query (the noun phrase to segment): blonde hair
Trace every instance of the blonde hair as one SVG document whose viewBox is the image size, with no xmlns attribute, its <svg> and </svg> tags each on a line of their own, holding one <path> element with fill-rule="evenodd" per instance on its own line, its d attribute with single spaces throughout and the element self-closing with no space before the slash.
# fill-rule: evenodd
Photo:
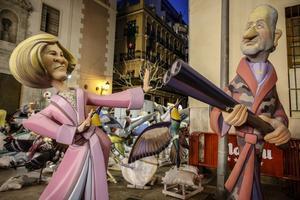
<svg viewBox="0 0 300 200">
<path fill-rule="evenodd" d="M 6 110 L 0 109 L 0 127 L 4 127 L 5 126 L 5 122 L 7 121 L 5 121 L 7 113 Z"/>
<path fill-rule="evenodd" d="M 56 37 L 50 34 L 39 34 L 28 38 L 20 43 L 13 51 L 10 58 L 9 63 L 9 67 L 12 74 L 19 82 L 29 87 L 36 88 L 47 88 L 51 87 L 51 78 L 48 74 L 46 68 L 42 62 L 41 53 L 46 46 L 50 44 L 56 44 L 60 47 L 63 52 L 64 56 L 68 61 L 67 73 L 68 71 L 69 75 L 74 69 L 76 64 L 76 60 L 74 56 L 66 49 L 61 45 Z"/>
</svg>

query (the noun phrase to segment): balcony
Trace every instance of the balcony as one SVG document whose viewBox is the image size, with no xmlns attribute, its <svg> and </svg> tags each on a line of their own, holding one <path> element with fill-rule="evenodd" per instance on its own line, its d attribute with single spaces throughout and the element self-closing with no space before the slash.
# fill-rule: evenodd
<svg viewBox="0 0 300 200">
<path fill-rule="evenodd" d="M 165 69 L 169 69 L 170 65 L 166 62 L 163 60 L 161 60 L 161 56 L 163 55 L 157 55 L 157 53 L 151 52 L 152 53 L 148 52 L 140 51 L 136 51 L 131 53 L 126 53 L 120 54 L 119 61 L 120 62 L 125 61 L 138 59 L 142 59 L 147 60 L 153 63 L 158 62 L 160 66 L 164 68 Z M 184 59 L 184 57 L 182 57 L 180 58 Z M 117 61 L 117 58 L 116 59 Z"/>
<path fill-rule="evenodd" d="M 119 59 L 120 62 L 128 60 L 141 59 L 146 59 L 146 53 L 142 51 L 132 51 L 134 52 L 126 53 L 121 53 Z"/>
</svg>

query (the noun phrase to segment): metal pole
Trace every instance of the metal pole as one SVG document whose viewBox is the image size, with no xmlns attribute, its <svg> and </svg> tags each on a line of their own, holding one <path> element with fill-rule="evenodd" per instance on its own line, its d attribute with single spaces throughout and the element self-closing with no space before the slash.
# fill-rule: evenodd
<svg viewBox="0 0 300 200">
<path fill-rule="evenodd" d="M 221 51 L 220 74 L 220 84 L 221 88 L 223 88 L 228 84 L 229 70 L 229 0 L 222 0 L 221 17 Z M 218 157 L 217 180 L 217 199 L 226 199 L 226 191 L 224 187 L 225 182 L 227 177 L 227 167 L 228 145 L 228 139 L 227 135 L 223 136 L 225 137 L 219 138 L 218 145 Z"/>
</svg>

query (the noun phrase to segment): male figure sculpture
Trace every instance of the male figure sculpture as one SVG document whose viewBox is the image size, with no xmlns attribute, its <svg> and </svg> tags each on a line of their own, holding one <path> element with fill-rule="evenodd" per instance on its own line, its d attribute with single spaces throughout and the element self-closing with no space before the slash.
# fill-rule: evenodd
<svg viewBox="0 0 300 200">
<path fill-rule="evenodd" d="M 243 35 L 241 43 L 241 49 L 245 57 L 242 58 L 237 69 L 237 74 L 225 90 L 231 96 L 240 103 L 234 107 L 231 113 L 223 112 L 216 108 L 214 108 L 210 116 L 212 129 L 221 135 L 226 134 L 231 126 L 235 127 L 240 152 L 239 159 L 225 185 L 226 189 L 231 193 L 231 198 L 236 199 L 263 199 L 260 181 L 260 165 L 261 157 L 264 141 L 278 145 L 284 144 L 289 141 L 291 135 L 288 129 L 288 119 L 279 100 L 276 88 L 277 75 L 273 66 L 268 59 L 269 54 L 275 50 L 282 32 L 276 28 L 278 15 L 276 9 L 268 5 L 262 5 L 255 8 L 251 13 L 248 20 L 246 29 Z M 263 137 L 261 133 L 255 129 L 246 125 L 245 124 L 248 114 L 247 110 L 250 110 L 272 125 L 275 130 Z"/>
</svg>

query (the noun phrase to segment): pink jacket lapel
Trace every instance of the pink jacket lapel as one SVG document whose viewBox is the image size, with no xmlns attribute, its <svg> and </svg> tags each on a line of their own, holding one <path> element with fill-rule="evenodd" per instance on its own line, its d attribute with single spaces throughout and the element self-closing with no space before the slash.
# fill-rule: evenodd
<svg viewBox="0 0 300 200">
<path fill-rule="evenodd" d="M 254 96 L 255 96 L 257 88 L 258 87 L 256 79 L 251 70 L 247 62 L 245 57 L 243 58 L 242 58 L 239 64 L 236 72 L 247 84 L 253 95 Z"/>
<path fill-rule="evenodd" d="M 51 98 L 51 103 L 55 106 L 71 121 L 73 125 L 78 125 L 77 120 L 77 114 L 76 112 L 70 103 L 64 98 L 58 95 L 53 95 Z"/>
<path fill-rule="evenodd" d="M 277 77 L 276 72 L 272 64 L 269 61 L 269 66 L 270 68 L 268 72 L 267 73 L 266 78 L 260 88 L 256 95 L 255 100 L 252 106 L 252 109 L 254 113 L 256 113 L 260 105 L 264 98 L 267 94 L 275 85 L 277 81 Z"/>
</svg>

